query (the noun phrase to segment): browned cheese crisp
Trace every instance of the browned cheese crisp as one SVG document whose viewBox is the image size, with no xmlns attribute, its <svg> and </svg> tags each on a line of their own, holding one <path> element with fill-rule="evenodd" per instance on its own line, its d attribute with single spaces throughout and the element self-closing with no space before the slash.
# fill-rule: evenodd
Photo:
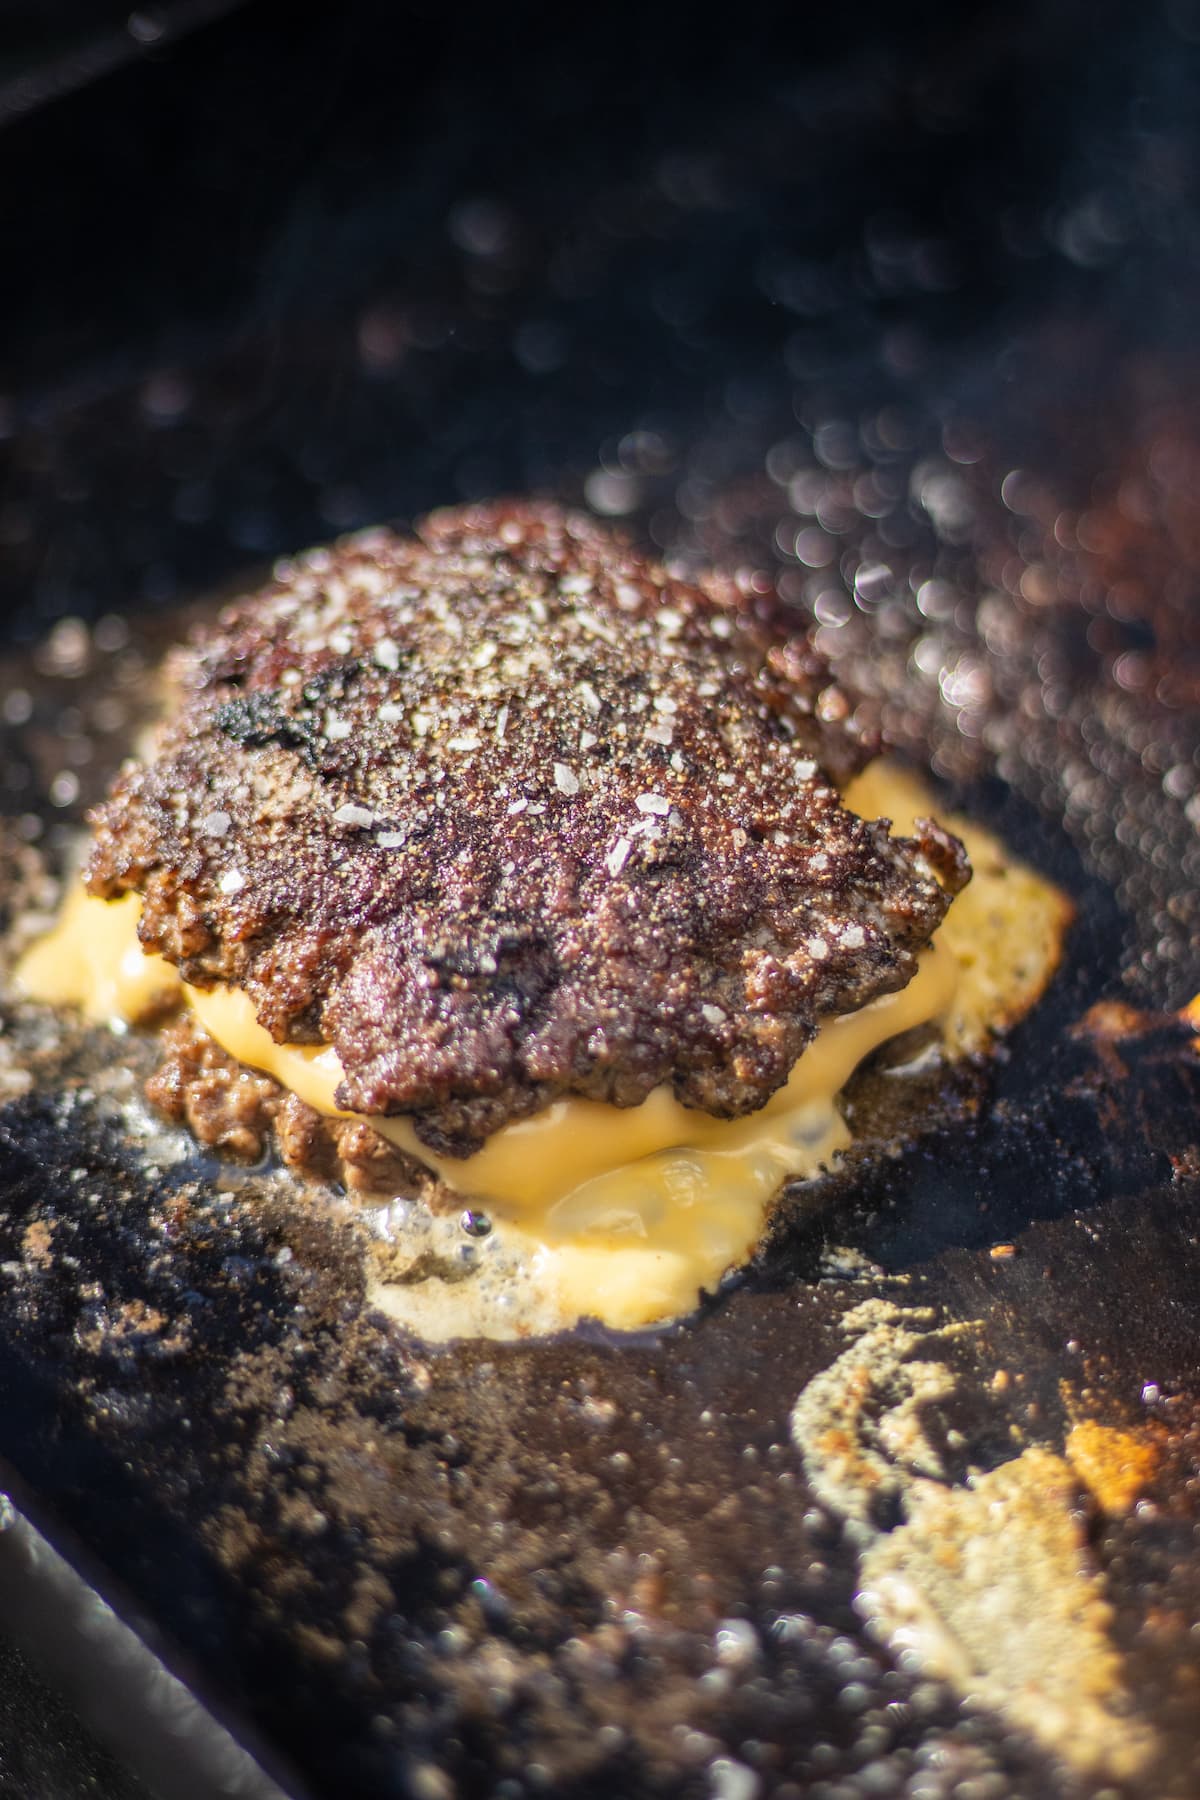
<svg viewBox="0 0 1200 1800">
<path fill-rule="evenodd" d="M 435 513 L 409 539 L 379 530 L 282 565 L 264 590 L 236 602 L 174 656 L 175 707 L 147 761 L 127 764 L 97 815 L 87 882 L 94 895 L 143 894 L 141 938 L 197 985 L 238 984 L 276 1040 L 333 1043 L 345 1068 L 338 1104 L 362 1113 L 409 1113 L 423 1142 L 443 1153 L 468 1155 L 498 1128 L 571 1093 L 630 1107 L 667 1083 L 682 1103 L 725 1118 L 762 1107 L 825 1019 L 904 986 L 968 869 L 959 843 L 929 821 L 907 840 L 845 811 L 836 788 L 870 757 L 848 703 L 803 635 L 774 623 L 779 608 L 723 576 L 679 580 L 583 515 L 548 506 L 499 504 Z"/>
</svg>

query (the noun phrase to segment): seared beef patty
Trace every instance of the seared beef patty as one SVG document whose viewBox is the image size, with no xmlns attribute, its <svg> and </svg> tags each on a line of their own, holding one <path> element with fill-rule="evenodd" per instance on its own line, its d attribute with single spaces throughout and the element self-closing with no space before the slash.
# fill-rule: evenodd
<svg viewBox="0 0 1200 1800">
<path fill-rule="evenodd" d="M 725 1117 L 758 1109 L 781 1084 L 823 1020 L 903 986 L 968 870 L 960 844 L 929 821 L 909 840 L 846 812 L 835 788 L 870 757 L 849 704 L 805 639 L 772 624 L 769 604 L 728 577 L 679 580 L 582 515 L 547 506 L 499 504 L 435 513 L 411 540 L 380 530 L 283 564 L 264 590 L 235 603 L 174 658 L 178 702 L 148 761 L 127 765 L 98 814 L 87 883 L 94 894 L 143 893 L 142 940 L 197 985 L 238 984 L 276 1040 L 333 1043 L 345 1068 L 338 1104 L 362 1112 L 410 1114 L 421 1140 L 443 1153 L 470 1154 L 495 1130 L 571 1092 L 629 1107 L 666 1082 L 682 1103 Z"/>
</svg>

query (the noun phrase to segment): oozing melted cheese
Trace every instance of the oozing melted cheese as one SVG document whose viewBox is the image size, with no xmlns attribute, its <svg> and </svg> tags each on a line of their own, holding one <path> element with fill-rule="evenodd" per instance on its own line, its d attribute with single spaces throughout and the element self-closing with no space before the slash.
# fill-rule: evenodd
<svg viewBox="0 0 1200 1800">
<path fill-rule="evenodd" d="M 489 1214 L 497 1228 L 478 1279 L 381 1284 L 375 1298 L 427 1338 L 554 1329 L 590 1315 L 621 1329 L 678 1316 L 754 1250 L 772 1199 L 785 1181 L 808 1178 L 829 1166 L 850 1139 L 836 1099 L 857 1065 L 885 1041 L 937 1020 L 950 1053 L 973 1051 L 1035 1001 L 1057 960 L 1069 909 L 1060 893 L 1009 857 L 993 836 L 959 818 L 945 821 L 966 840 L 975 871 L 907 988 L 826 1023 L 769 1105 L 745 1118 L 723 1122 L 679 1105 L 667 1088 L 626 1110 L 572 1096 L 496 1133 L 469 1159 L 439 1156 L 423 1144 L 406 1118 L 369 1116 L 370 1126 Z M 143 952 L 136 936 L 138 896 L 106 904 L 76 892 L 68 901 L 57 929 L 27 954 L 18 973 L 25 992 L 46 1002 L 79 1004 L 92 1019 L 139 1022 L 185 1000 L 209 1034 L 242 1064 L 264 1071 L 326 1116 L 346 1116 L 333 1100 L 342 1067 L 333 1047 L 277 1044 L 257 1021 L 249 997 L 235 988 L 189 988 L 166 961 Z M 933 807 L 921 782 L 887 765 L 876 765 L 847 789 L 846 802 L 863 816 L 889 816 L 901 831 Z M 391 1231 L 386 1207 L 379 1212 L 379 1236 L 386 1247 Z"/>
</svg>

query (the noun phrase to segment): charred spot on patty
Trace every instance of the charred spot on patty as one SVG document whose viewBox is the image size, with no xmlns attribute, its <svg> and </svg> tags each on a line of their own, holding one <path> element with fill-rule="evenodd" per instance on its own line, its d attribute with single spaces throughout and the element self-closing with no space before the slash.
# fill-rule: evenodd
<svg viewBox="0 0 1200 1800">
<path fill-rule="evenodd" d="M 827 1019 L 904 986 L 968 870 L 958 841 L 925 820 L 908 839 L 847 811 L 837 791 L 874 749 L 806 638 L 782 625 L 769 603 L 721 574 L 684 581 L 583 516 L 550 506 L 497 505 L 435 513 L 411 540 L 381 530 L 280 566 L 269 586 L 230 607 L 175 660 L 179 699 L 148 760 L 126 766 L 97 814 L 87 882 L 93 894 L 142 893 L 141 939 L 196 985 L 237 984 L 277 1041 L 331 1042 L 344 1066 L 338 1104 L 360 1113 L 406 1113 L 431 1149 L 466 1156 L 496 1130 L 570 1093 L 631 1107 L 665 1083 L 683 1104 L 726 1118 L 761 1108 Z"/>
<path fill-rule="evenodd" d="M 310 769 L 320 768 L 323 745 L 311 722 L 292 719 L 281 708 L 276 697 L 268 693 L 256 693 L 231 699 L 217 709 L 213 721 L 216 730 L 238 746 L 258 748 L 273 744 L 296 750 Z"/>
</svg>

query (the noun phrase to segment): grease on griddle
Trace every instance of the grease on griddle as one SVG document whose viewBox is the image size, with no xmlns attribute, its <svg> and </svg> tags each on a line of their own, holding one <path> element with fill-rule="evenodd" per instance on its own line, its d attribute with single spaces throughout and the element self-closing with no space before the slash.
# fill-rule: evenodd
<svg viewBox="0 0 1200 1800">
<path fill-rule="evenodd" d="M 791 1413 L 791 1432 L 813 1491 L 845 1524 L 860 1556 L 857 1605 L 869 1631 L 928 1674 L 1028 1732 L 1076 1775 L 1126 1780 L 1145 1767 L 1153 1752 L 1152 1734 L 1131 1719 L 1126 1673 L 1112 1637 L 1113 1618 L 1100 1569 L 1088 1545 L 1080 1488 L 1095 1481 L 1117 1509 L 1128 1503 L 1154 1458 L 1135 1460 L 1122 1436 L 1091 1421 L 1069 1433 L 1065 1457 L 1042 1445 L 1023 1443 L 1016 1427 L 997 1467 L 962 1465 L 965 1442 L 940 1415 L 964 1379 L 947 1358 L 955 1343 L 979 1334 L 977 1321 L 939 1325 L 934 1311 L 873 1298 L 846 1311 L 841 1326 L 854 1340 L 800 1395 Z M 992 1379 L 990 1403 L 1007 1391 L 1009 1382 Z"/>
</svg>

